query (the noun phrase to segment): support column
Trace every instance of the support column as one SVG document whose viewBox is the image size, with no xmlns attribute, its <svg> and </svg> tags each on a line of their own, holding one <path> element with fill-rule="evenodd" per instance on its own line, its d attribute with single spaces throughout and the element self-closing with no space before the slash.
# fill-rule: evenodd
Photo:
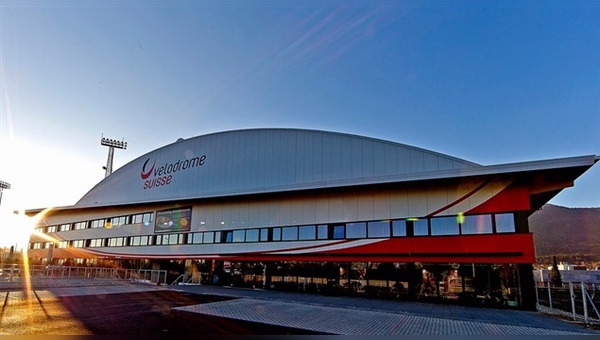
<svg viewBox="0 0 600 340">
<path fill-rule="evenodd" d="M 160 284 L 160 275 L 159 271 L 161 267 L 160 262 L 156 261 L 153 261 L 152 264 L 152 269 L 150 281 L 154 283 Z"/>
<path fill-rule="evenodd" d="M 520 290 L 521 302 L 521 308 L 525 310 L 536 311 L 536 290 L 535 283 L 533 275 L 533 264 L 518 264 L 518 274 Z"/>
</svg>

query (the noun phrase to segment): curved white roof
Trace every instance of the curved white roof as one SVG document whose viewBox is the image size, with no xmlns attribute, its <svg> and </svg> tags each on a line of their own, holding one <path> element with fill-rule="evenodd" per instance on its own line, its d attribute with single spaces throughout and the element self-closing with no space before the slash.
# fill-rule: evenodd
<svg viewBox="0 0 600 340">
<path fill-rule="evenodd" d="M 482 166 L 464 160 L 431 151 L 389 141 L 342 133 L 312 130 L 268 128 L 228 131 L 204 135 L 188 139 L 183 139 L 150 152 L 125 165 L 100 182 L 78 201 L 75 207 L 98 206 L 143 203 L 297 190 L 402 181 L 419 178 L 430 177 L 425 174 L 474 170 Z"/>
</svg>

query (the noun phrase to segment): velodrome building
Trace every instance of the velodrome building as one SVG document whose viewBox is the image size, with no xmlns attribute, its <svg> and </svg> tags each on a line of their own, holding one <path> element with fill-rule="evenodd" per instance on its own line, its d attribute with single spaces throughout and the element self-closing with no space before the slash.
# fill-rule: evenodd
<svg viewBox="0 0 600 340">
<path fill-rule="evenodd" d="M 109 260 L 119 263 L 142 259 L 155 268 L 185 262 L 207 284 L 224 284 L 327 293 L 347 293 L 413 299 L 451 300 L 528 309 L 536 308 L 532 265 L 535 261 L 534 236 L 528 229 L 528 217 L 595 164 L 599 158 L 593 155 L 485 166 L 436 152 L 380 139 L 334 132 L 298 129 L 266 128 L 219 132 L 177 141 L 148 153 L 123 166 L 101 181 L 72 206 L 27 210 L 27 216 L 38 216 L 37 233 L 30 238 L 28 256 L 33 263 L 51 261 L 55 263 Z"/>
</svg>

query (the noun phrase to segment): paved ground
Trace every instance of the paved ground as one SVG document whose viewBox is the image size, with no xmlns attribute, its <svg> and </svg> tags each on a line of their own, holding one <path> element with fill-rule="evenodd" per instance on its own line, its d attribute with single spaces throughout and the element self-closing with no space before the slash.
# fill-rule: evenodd
<svg viewBox="0 0 600 340">
<path fill-rule="evenodd" d="M 302 329 L 298 330 L 289 327 L 249 322 L 175 310 L 175 307 L 216 302 L 233 299 L 225 296 L 192 294 L 155 286 L 104 281 L 84 280 L 72 280 L 66 281 L 54 280 L 42 286 L 38 285 L 31 290 L 19 290 L 13 285 L 8 289 L 0 286 L 0 294 L 2 306 L 0 313 L 0 335 L 199 335 L 251 335 L 292 334 L 311 335 L 320 333 Z"/>
<path fill-rule="evenodd" d="M 600 332 L 537 312 L 531 312 L 413 302 L 390 301 L 351 297 L 328 296 L 209 286 L 158 286 L 96 280 L 36 282 L 35 287 L 0 286 L 0 335 L 45 334 L 111 334 L 204 334 L 208 335 L 235 334 L 305 334 L 416 335 L 600 335 Z"/>
<path fill-rule="evenodd" d="M 313 331 L 335 334 L 379 335 L 562 335 L 571 334 L 576 335 L 587 334 L 600 335 L 600 332 L 537 312 L 461 306 L 337 296 L 328 296 L 209 286 L 172 286 L 171 289 L 198 294 L 219 295 L 239 298 L 215 303 L 182 307 L 176 309 L 209 315 L 301 328 Z"/>
</svg>

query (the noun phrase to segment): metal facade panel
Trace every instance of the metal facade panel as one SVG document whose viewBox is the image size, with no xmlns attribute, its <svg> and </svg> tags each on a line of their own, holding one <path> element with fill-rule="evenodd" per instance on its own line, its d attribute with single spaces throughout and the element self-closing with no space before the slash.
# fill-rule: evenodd
<svg viewBox="0 0 600 340">
<path fill-rule="evenodd" d="M 413 189 L 408 192 L 409 199 L 408 200 L 408 215 L 412 217 L 417 217 L 426 216 L 429 212 L 427 206 L 427 192 L 424 190 L 417 190 Z"/>
<path fill-rule="evenodd" d="M 397 172 L 403 174 L 407 174 L 412 172 L 412 166 L 411 151 L 410 149 L 402 148 L 396 148 L 397 156 L 398 163 Z"/>
<path fill-rule="evenodd" d="M 410 171 L 411 173 L 424 172 L 425 170 L 424 155 L 423 153 L 416 150 L 409 150 L 410 160 Z"/>
<path fill-rule="evenodd" d="M 290 222 L 287 224 L 295 225 L 302 224 L 303 222 L 303 200 L 296 200 L 292 203 L 290 211 Z"/>
<path fill-rule="evenodd" d="M 313 181 L 318 182 L 323 181 L 323 163 L 324 147 L 322 138 L 323 134 L 318 134 L 314 133 L 313 136 L 313 140 L 312 165 L 312 171 Z"/>
<path fill-rule="evenodd" d="M 362 147 L 362 166 L 363 164 L 362 175 L 364 177 L 373 177 L 375 173 L 375 163 L 374 142 L 367 140 L 363 140 Z"/>
<path fill-rule="evenodd" d="M 357 219 L 355 220 L 361 221 L 374 220 L 373 193 L 370 192 L 364 195 L 359 195 L 357 198 Z"/>
<path fill-rule="evenodd" d="M 433 152 L 401 144 L 359 136 L 321 131 L 289 129 L 251 129 L 217 133 L 181 140 L 143 155 L 115 171 L 89 191 L 75 206 L 82 207 L 165 201 L 291 190 L 297 188 L 315 188 L 336 186 L 343 182 L 359 184 L 365 180 L 372 181 L 393 176 L 404 178 L 426 171 L 430 172 L 451 167 L 455 169 L 478 167 L 471 163 Z"/>
<path fill-rule="evenodd" d="M 302 200 L 302 219 L 300 223 L 306 225 L 311 224 L 315 224 L 317 221 L 316 215 L 317 205 L 317 200 L 311 199 L 306 199 Z"/>
<path fill-rule="evenodd" d="M 423 153 L 423 165 L 424 171 L 430 172 L 431 171 L 439 171 L 438 160 L 439 157 L 430 154 L 424 153 Z"/>
<path fill-rule="evenodd" d="M 342 221 L 346 222 L 347 221 L 358 221 L 358 200 L 356 195 L 346 195 L 342 198 L 343 206 L 343 212 Z"/>
<path fill-rule="evenodd" d="M 329 212 L 329 203 L 322 200 L 317 200 L 315 206 L 315 221 L 321 223 L 323 222 L 321 221 L 327 221 L 330 215 Z"/>
<path fill-rule="evenodd" d="M 402 216 L 406 217 L 410 217 L 408 207 L 408 189 L 402 189 L 400 190 L 395 190 L 394 194 L 390 194 L 390 202 L 391 218 L 401 218 Z"/>
<path fill-rule="evenodd" d="M 282 200 L 284 201 L 280 201 L 280 212 L 278 222 L 279 225 L 291 225 L 292 223 L 292 202 L 289 200 Z"/>
<path fill-rule="evenodd" d="M 351 143 L 351 178 L 355 179 L 363 177 L 363 168 L 364 164 L 362 156 L 363 156 L 363 145 L 362 140 L 358 139 L 352 139 L 350 145 Z"/>
<path fill-rule="evenodd" d="M 429 213 L 437 211 L 447 206 L 451 203 L 448 199 L 448 194 L 446 186 L 431 186 L 431 185 L 427 187 L 427 209 Z M 444 210 L 437 213 L 437 215 L 447 215 L 447 209 Z"/>
<path fill-rule="evenodd" d="M 352 144 L 353 140 L 345 136 L 344 135 L 341 139 L 340 151 L 339 149 L 341 160 L 340 158 L 341 172 L 340 179 L 349 179 L 353 178 L 353 163 L 352 159 L 353 155 L 352 150 Z M 333 151 L 336 152 L 336 150 Z"/>
<path fill-rule="evenodd" d="M 338 195 L 336 195 L 331 197 L 328 201 L 328 215 L 330 220 L 335 221 L 343 221 L 344 217 L 344 206 L 342 197 Z"/>
<path fill-rule="evenodd" d="M 392 218 L 393 216 L 391 212 L 391 198 L 389 193 L 385 192 L 377 192 L 373 197 L 373 215 L 375 220 Z"/>
<path fill-rule="evenodd" d="M 271 205 L 270 203 L 268 214 L 269 214 L 269 225 L 280 225 L 281 219 L 281 215 L 280 210 L 281 212 L 281 205 L 277 203 L 279 202 L 277 201 L 273 201 Z"/>
</svg>

